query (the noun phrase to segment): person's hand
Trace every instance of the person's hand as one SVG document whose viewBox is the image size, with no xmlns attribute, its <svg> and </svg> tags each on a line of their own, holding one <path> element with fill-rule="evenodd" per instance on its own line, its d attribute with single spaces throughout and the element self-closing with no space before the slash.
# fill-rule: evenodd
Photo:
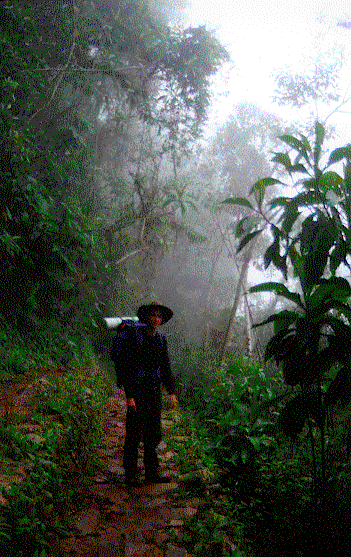
<svg viewBox="0 0 351 557">
<path fill-rule="evenodd" d="M 171 409 L 174 409 L 176 407 L 177 403 L 177 398 L 175 394 L 171 394 L 173 395 L 169 395 L 169 405 Z"/>
<path fill-rule="evenodd" d="M 127 401 L 127 407 L 134 411 L 136 411 L 136 404 L 134 398 L 128 398 Z"/>
</svg>

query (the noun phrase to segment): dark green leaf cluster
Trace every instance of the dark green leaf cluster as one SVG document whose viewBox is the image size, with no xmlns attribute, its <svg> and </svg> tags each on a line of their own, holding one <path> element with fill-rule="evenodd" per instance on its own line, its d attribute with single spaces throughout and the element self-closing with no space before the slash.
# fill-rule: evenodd
<svg viewBox="0 0 351 557">
<path fill-rule="evenodd" d="M 3 4 L 0 9 L 0 39 L 1 49 L 0 88 L 1 92 L 0 115 L 1 146 L 0 155 L 1 188 L 0 243 L 3 285 L 0 292 L 0 313 L 29 336 L 30 330 L 34 338 L 39 326 L 43 328 L 50 315 L 55 315 L 60 326 L 76 320 L 81 309 L 71 301 L 77 298 L 77 286 L 69 277 L 76 272 L 77 267 L 87 260 L 92 243 L 93 228 L 91 222 L 84 216 L 77 203 L 63 201 L 62 190 L 67 191 L 74 183 L 76 191 L 80 189 L 88 171 L 85 163 L 87 150 L 86 139 L 90 133 L 88 123 L 76 115 L 65 121 L 57 110 L 46 122 L 38 121 L 35 116 L 45 105 L 50 87 L 49 74 L 45 71 L 52 62 L 51 58 L 56 52 L 64 56 L 67 45 L 64 39 L 67 20 L 59 9 L 53 16 L 52 35 L 43 39 L 41 26 L 47 22 L 47 15 L 44 10 L 41 22 L 37 22 L 31 9 L 15 2 Z M 94 297 L 89 303 L 95 303 Z"/>
<path fill-rule="evenodd" d="M 224 62 L 229 60 L 229 54 L 216 38 L 205 27 L 177 29 L 157 19 L 151 9 L 147 0 L 123 0 L 118 3 L 118 7 L 113 3 L 98 0 L 94 3 L 79 2 L 76 17 L 73 23 L 79 34 L 79 52 L 85 52 L 85 64 L 80 63 L 74 69 L 80 71 L 87 70 L 93 80 L 94 88 L 101 88 L 98 84 L 101 77 L 108 76 L 125 91 L 131 107 L 136 109 L 141 119 L 150 124 L 158 127 L 160 133 L 165 133 L 164 152 L 174 149 L 175 144 L 181 151 L 197 137 L 206 118 L 210 99 L 210 80 Z"/>
<path fill-rule="evenodd" d="M 93 469 L 93 450 L 95 441 L 101 425 L 100 418 L 110 387 L 104 376 L 84 376 L 84 369 L 79 377 L 75 371 L 51 382 L 38 399 L 36 406 L 36 419 L 43 424 L 43 432 L 41 442 L 37 442 L 24 434 L 14 425 L 0 423 L 0 455 L 3 461 L 10 458 L 10 464 L 18 460 L 26 470 L 26 475 L 21 482 L 12 484 L 11 489 L 6 492 L 7 506 L 3 507 L 0 522 L 0 552 L 9 557 L 21 555 L 44 555 L 51 542 L 61 535 L 67 535 L 67 530 L 63 523 L 62 508 L 72 496 L 72 478 L 86 477 Z M 51 422 L 53 415 L 56 421 Z"/>
<path fill-rule="evenodd" d="M 305 424 L 319 428 L 321 440 L 321 477 L 323 490 L 326 480 L 325 441 L 326 416 L 331 407 L 337 404 L 342 407 L 349 405 L 351 398 L 351 364 L 349 348 L 351 341 L 351 317 L 350 308 L 351 288 L 348 278 L 341 277 L 349 267 L 349 257 L 351 253 L 351 200 L 350 191 L 351 153 L 349 145 L 333 150 L 327 158 L 324 149 L 325 129 L 320 123 L 315 123 L 315 138 L 313 146 L 305 136 L 284 135 L 280 138 L 289 149 L 285 152 L 275 153 L 274 159 L 290 177 L 298 178 L 294 185 L 296 194 L 289 197 L 278 197 L 265 204 L 265 188 L 279 182 L 271 178 L 260 180 L 252 188 L 251 193 L 255 196 L 257 209 L 250 203 L 252 210 L 261 216 L 261 222 L 255 225 L 255 229 L 248 232 L 239 222 L 238 231 L 242 237 L 239 250 L 269 224 L 273 241 L 264 254 L 265 269 L 271 264 L 282 273 L 285 281 L 290 275 L 299 281 L 299 292 L 292 292 L 283 283 L 269 282 L 252 287 L 251 292 L 274 292 L 285 300 L 290 307 L 274 314 L 259 325 L 274 323 L 274 334 L 266 346 L 265 355 L 266 360 L 274 359 L 275 363 L 281 367 L 285 383 L 294 389 L 280 417 L 280 423 L 285 433 L 294 438 L 303 431 Z M 333 165 L 343 161 L 343 173 L 329 169 Z M 241 198 L 227 201 L 248 206 Z M 317 464 L 314 456 L 314 478 L 317 482 Z M 311 433 L 312 453 L 314 450 L 314 439 Z"/>
</svg>

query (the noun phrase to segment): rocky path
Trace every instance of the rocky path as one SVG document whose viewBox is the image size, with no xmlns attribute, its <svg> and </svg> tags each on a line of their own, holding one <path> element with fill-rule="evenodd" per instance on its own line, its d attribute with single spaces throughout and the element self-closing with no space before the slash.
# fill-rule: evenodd
<svg viewBox="0 0 351 557">
<path fill-rule="evenodd" d="M 188 507 L 177 507 L 176 494 L 178 486 L 176 482 L 133 488 L 127 488 L 124 483 L 122 463 L 125 420 L 125 403 L 122 391 L 117 390 L 109 400 L 104 419 L 104 435 L 98 450 L 101 466 L 94 480 L 82 489 L 83 510 L 69 517 L 69 522 L 74 534 L 61 540 L 52 546 L 49 557 L 182 557 L 188 555 L 185 549 L 174 545 L 170 540 L 170 530 L 181 528 L 185 519 L 195 513 L 195 509 Z M 174 472 L 173 452 L 167 450 L 166 442 L 162 441 L 158 450 L 163 474 L 172 476 Z M 167 429 L 173 422 L 169 419 L 163 419 L 164 438 L 167 439 Z M 140 448 L 140 465 L 142 455 Z"/>
</svg>

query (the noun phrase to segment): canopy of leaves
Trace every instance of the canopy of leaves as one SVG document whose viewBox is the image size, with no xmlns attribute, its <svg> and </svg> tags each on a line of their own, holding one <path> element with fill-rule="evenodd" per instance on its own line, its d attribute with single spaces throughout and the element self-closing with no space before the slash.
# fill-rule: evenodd
<svg viewBox="0 0 351 557">
<path fill-rule="evenodd" d="M 34 332 L 55 316 L 59 328 L 75 330 L 83 314 L 87 315 L 98 301 L 90 279 L 96 284 L 100 281 L 95 274 L 96 260 L 92 255 L 98 252 L 96 222 L 86 214 L 91 211 L 91 196 L 94 180 L 95 133 L 104 106 L 108 106 L 106 92 L 118 92 L 137 119 L 153 126 L 164 139 L 163 152 L 182 147 L 197 136 L 206 117 L 211 76 L 229 56 L 214 36 L 203 27 L 183 30 L 168 26 L 166 19 L 157 19 L 154 11 L 145 0 L 100 1 L 54 2 L 20 0 L 0 4 L 1 67 L 0 72 L 1 102 L 0 106 L 1 142 L 0 156 L 2 200 L 0 219 L 0 247 L 2 254 L 3 278 L 9 286 L 0 294 L 0 314 L 24 330 Z M 157 234 L 166 225 L 162 214 L 178 208 L 183 212 L 195 202 L 176 185 L 157 197 L 157 210 L 150 220 L 151 230 Z M 167 225 L 176 229 L 178 224 L 170 218 Z M 16 300 L 15 309 L 7 303 L 9 299 Z M 196 241 L 193 231 L 189 229 L 186 233 Z"/>
</svg>

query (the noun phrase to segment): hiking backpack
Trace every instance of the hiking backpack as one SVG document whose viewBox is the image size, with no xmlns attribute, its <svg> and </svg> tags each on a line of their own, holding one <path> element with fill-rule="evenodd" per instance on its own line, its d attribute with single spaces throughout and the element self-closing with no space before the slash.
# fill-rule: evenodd
<svg viewBox="0 0 351 557">
<path fill-rule="evenodd" d="M 141 329 L 147 325 L 142 324 L 131 319 L 125 319 L 119 324 L 116 330 L 116 334 L 114 338 L 110 355 L 113 362 L 114 362 L 116 375 L 116 382 L 118 387 L 122 387 L 124 382 L 124 375 L 127 362 L 131 360 L 133 345 L 137 348 L 142 349 L 142 334 Z"/>
<path fill-rule="evenodd" d="M 147 326 L 143 323 L 137 322 L 131 319 L 125 319 L 117 327 L 110 355 L 114 363 L 116 376 L 116 382 L 118 387 L 122 387 L 124 383 L 125 372 L 134 363 L 133 359 L 136 353 L 140 353 L 143 346 L 143 334 L 142 329 Z M 163 346 L 165 342 L 163 335 L 157 332 L 157 334 Z"/>
</svg>

